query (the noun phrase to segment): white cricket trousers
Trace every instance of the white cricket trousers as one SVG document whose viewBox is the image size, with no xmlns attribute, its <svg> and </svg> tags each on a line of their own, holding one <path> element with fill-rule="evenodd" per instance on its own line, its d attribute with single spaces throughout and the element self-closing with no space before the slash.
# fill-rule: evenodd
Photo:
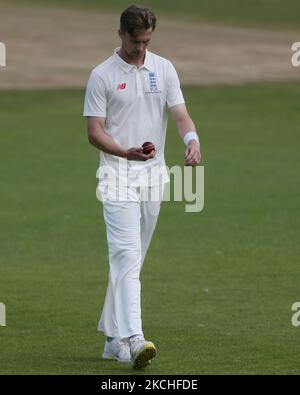
<svg viewBox="0 0 300 395">
<path fill-rule="evenodd" d="M 158 218 L 165 184 L 159 186 L 149 187 L 129 188 L 130 196 L 124 201 L 111 200 L 109 190 L 101 191 L 103 208 L 103 214 L 106 226 L 106 235 L 109 253 L 109 278 L 104 305 L 98 326 L 98 331 L 102 331 L 108 337 L 115 337 L 126 338 L 138 334 L 143 335 L 141 315 L 141 292 L 140 273 Z"/>
</svg>

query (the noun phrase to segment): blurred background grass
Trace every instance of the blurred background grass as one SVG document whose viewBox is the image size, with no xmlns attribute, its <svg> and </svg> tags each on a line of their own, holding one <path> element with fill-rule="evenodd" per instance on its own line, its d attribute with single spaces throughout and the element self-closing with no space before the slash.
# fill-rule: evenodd
<svg viewBox="0 0 300 395">
<path fill-rule="evenodd" d="M 84 9 L 94 9 L 98 11 L 114 11 L 120 14 L 129 4 L 140 4 L 145 5 L 162 15 L 171 18 L 189 19 L 192 21 L 205 22 L 247 27 L 258 27 L 270 29 L 300 30 L 299 20 L 300 12 L 300 3 L 296 0 L 228 0 L 224 1 L 220 0 L 188 0 L 182 1 L 162 0 L 153 0 L 133 2 L 122 0 L 112 1 L 106 0 L 24 0 L 29 4 L 31 3 L 52 5 L 59 7 L 63 6 L 72 8 L 76 7 Z"/>
</svg>

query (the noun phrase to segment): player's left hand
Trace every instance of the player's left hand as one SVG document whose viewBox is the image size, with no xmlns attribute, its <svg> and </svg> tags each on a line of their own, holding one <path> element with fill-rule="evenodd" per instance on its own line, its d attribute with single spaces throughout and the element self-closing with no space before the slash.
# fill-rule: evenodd
<svg viewBox="0 0 300 395">
<path fill-rule="evenodd" d="M 195 166 L 199 164 L 201 159 L 201 157 L 200 146 L 196 140 L 191 140 L 187 146 L 185 152 L 185 165 L 188 166 Z"/>
</svg>

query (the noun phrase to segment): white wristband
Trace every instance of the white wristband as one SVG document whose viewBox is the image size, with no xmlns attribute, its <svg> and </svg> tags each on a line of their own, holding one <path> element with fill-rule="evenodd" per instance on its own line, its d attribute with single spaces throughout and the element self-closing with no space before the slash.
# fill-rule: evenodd
<svg viewBox="0 0 300 395">
<path fill-rule="evenodd" d="M 192 140 L 196 140 L 200 146 L 200 144 L 199 139 L 197 133 L 192 131 L 191 131 L 187 133 L 186 133 L 183 140 L 184 140 L 185 145 L 187 146 L 190 141 Z"/>
</svg>

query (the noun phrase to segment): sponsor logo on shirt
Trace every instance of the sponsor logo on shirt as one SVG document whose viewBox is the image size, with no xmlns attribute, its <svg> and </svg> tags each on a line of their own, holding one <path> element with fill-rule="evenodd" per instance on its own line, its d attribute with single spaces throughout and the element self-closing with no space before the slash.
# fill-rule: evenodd
<svg viewBox="0 0 300 395">
<path fill-rule="evenodd" d="M 120 83 L 118 86 L 118 90 L 122 90 L 126 89 L 126 83 Z"/>
</svg>

